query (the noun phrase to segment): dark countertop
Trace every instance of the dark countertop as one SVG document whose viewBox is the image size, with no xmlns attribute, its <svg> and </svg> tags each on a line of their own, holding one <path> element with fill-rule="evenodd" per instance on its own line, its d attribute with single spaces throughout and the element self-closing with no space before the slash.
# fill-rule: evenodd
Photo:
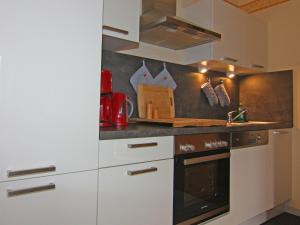
<svg viewBox="0 0 300 225">
<path fill-rule="evenodd" d="M 191 134 L 211 133 L 222 132 L 236 132 L 241 131 L 262 130 L 279 129 L 288 128 L 292 128 L 293 124 L 290 122 L 278 122 L 280 123 L 260 124 L 250 124 L 239 126 L 233 126 L 225 127 L 227 126 L 204 127 L 192 127 L 176 128 L 164 126 L 150 124 L 140 123 L 130 123 L 127 127 L 119 128 L 114 127 L 106 128 L 100 128 L 100 140 L 120 139 L 127 138 L 153 137 L 162 136 L 171 136 Z"/>
</svg>

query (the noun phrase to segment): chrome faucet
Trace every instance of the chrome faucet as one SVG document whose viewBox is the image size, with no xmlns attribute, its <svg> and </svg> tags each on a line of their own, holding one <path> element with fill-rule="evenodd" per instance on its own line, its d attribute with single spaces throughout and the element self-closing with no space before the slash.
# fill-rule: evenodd
<svg viewBox="0 0 300 225">
<path fill-rule="evenodd" d="M 247 111 L 248 110 L 244 110 L 241 112 L 233 118 L 233 114 L 237 112 L 238 111 L 232 111 L 228 112 L 227 117 L 227 118 L 228 123 L 231 123 L 238 119 L 241 115 L 246 113 Z"/>
</svg>

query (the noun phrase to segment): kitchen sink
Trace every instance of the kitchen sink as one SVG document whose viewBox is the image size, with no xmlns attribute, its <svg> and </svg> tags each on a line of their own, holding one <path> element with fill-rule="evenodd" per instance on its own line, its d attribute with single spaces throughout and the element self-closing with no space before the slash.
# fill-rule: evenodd
<svg viewBox="0 0 300 225">
<path fill-rule="evenodd" d="M 228 128 L 229 127 L 238 126 L 242 126 L 257 125 L 268 125 L 276 123 L 277 122 L 273 122 L 257 121 L 249 121 L 247 122 L 237 122 L 227 123 Z"/>
</svg>

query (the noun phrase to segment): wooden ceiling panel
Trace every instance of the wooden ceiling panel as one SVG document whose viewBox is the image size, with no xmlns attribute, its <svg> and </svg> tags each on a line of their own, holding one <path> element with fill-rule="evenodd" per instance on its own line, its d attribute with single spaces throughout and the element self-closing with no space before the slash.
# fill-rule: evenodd
<svg viewBox="0 0 300 225">
<path fill-rule="evenodd" d="M 251 13 L 264 9 L 269 8 L 276 5 L 289 1 L 290 0 L 223 0 L 249 13 Z"/>
</svg>

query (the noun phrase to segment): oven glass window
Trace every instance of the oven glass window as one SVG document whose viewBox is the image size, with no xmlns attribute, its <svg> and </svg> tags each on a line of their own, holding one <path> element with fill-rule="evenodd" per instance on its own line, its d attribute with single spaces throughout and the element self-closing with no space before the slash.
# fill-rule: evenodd
<svg viewBox="0 0 300 225">
<path fill-rule="evenodd" d="M 192 165 L 187 166 L 184 171 L 184 186 L 183 201 L 184 207 L 188 207 L 194 205 L 201 205 L 202 209 L 205 209 L 205 207 L 209 207 L 205 204 L 209 202 L 211 203 L 215 202 L 215 203 L 219 202 L 226 201 L 228 197 L 228 181 L 225 179 L 228 179 L 228 173 L 226 160 L 217 160 L 204 163 Z"/>
</svg>

